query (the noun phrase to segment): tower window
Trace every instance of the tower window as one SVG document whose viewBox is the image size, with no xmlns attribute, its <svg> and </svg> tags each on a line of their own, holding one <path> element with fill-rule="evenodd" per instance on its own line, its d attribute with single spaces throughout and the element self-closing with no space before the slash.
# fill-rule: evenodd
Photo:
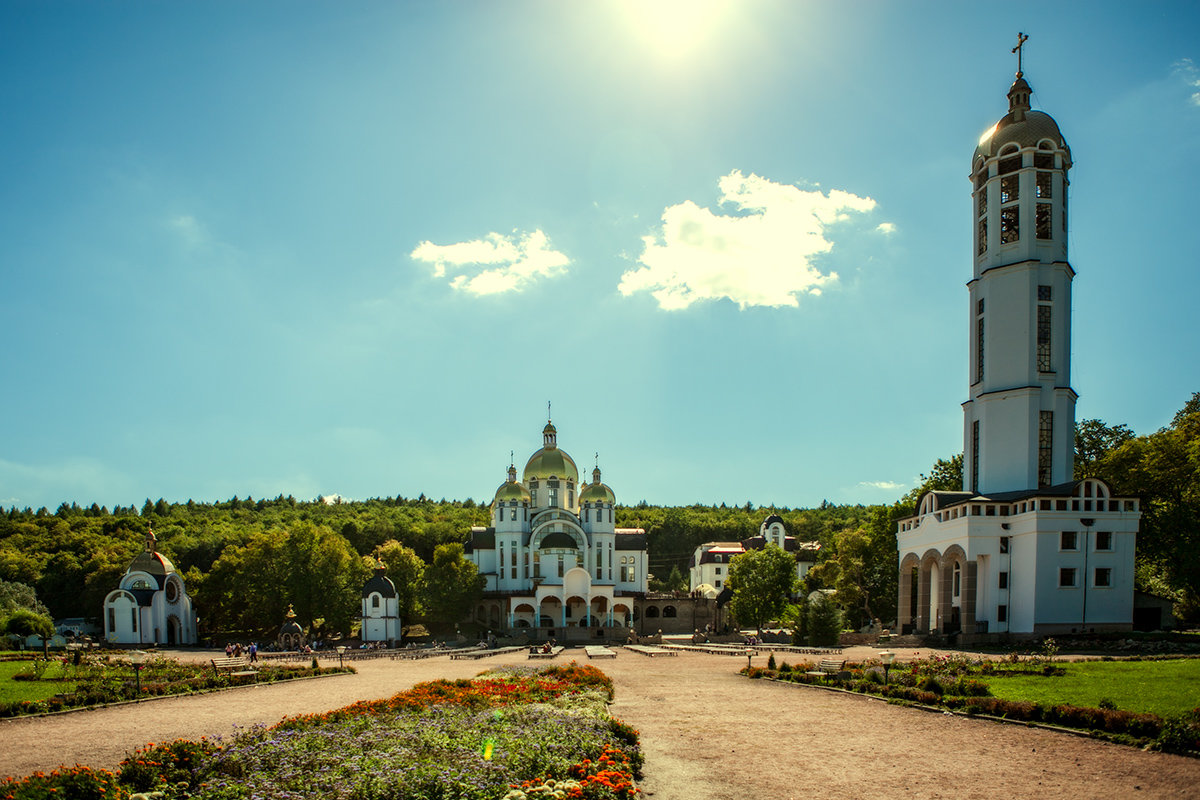
<svg viewBox="0 0 1200 800">
<path fill-rule="evenodd" d="M 978 238 L 977 247 L 977 254 L 981 255 L 985 253 L 987 249 L 987 240 L 988 222 L 986 217 L 978 219 L 978 229 L 977 234 Z"/>
<path fill-rule="evenodd" d="M 1052 206 L 1048 203 L 1038 203 L 1035 207 L 1035 234 L 1037 239 L 1042 240 L 1048 240 L 1052 239 Z"/>
<path fill-rule="evenodd" d="M 1052 300 L 1052 287 L 1048 285 L 1038 285 L 1038 300 L 1048 302 Z"/>
<path fill-rule="evenodd" d="M 1055 165 L 1053 153 L 1038 152 L 1034 154 L 1034 166 L 1038 169 L 1054 169 Z M 1046 142 L 1039 145 L 1039 149 L 1050 149 Z"/>
<path fill-rule="evenodd" d="M 1018 206 L 1001 209 L 1001 244 L 1007 244 L 1019 241 Z"/>
<path fill-rule="evenodd" d="M 988 205 L 987 202 L 987 191 L 982 191 L 978 193 L 978 207 L 977 216 L 984 216 L 987 212 Z"/>
<path fill-rule="evenodd" d="M 1073 551 L 1077 550 L 1077 532 L 1073 531 L 1064 531 L 1060 533 L 1060 549 L 1064 551 Z"/>
<path fill-rule="evenodd" d="M 1060 568 L 1059 581 L 1059 586 L 1063 588 L 1072 588 L 1076 586 L 1076 568 Z"/>
<path fill-rule="evenodd" d="M 976 382 L 982 381 L 984 377 L 984 355 L 985 351 L 984 347 L 985 339 L 985 318 L 981 315 L 977 317 L 976 324 Z"/>
<path fill-rule="evenodd" d="M 1022 159 L 1020 155 L 1002 160 L 999 164 L 999 174 L 1003 175 L 1014 172 L 1020 169 L 1022 165 Z"/>
<path fill-rule="evenodd" d="M 1095 551 L 1112 551 L 1112 532 L 1101 531 L 1095 533 Z"/>
<path fill-rule="evenodd" d="M 997 622 L 1007 622 L 1007 605 L 997 605 Z"/>
<path fill-rule="evenodd" d="M 1001 203 L 1006 204 L 1019 200 L 1019 175 L 1007 175 L 1001 178 Z"/>
<path fill-rule="evenodd" d="M 1051 486 L 1052 466 L 1053 418 L 1053 411 L 1040 411 L 1038 440 L 1039 446 L 1039 460 L 1038 479 L 1039 487 Z"/>
<path fill-rule="evenodd" d="M 1111 586 L 1111 568 L 1095 568 L 1093 585 L 1097 587 L 1107 587 Z"/>
<path fill-rule="evenodd" d="M 971 474 L 971 491 L 978 492 L 979 474 L 979 444 L 980 422 L 976 419 L 972 424 L 972 451 Z"/>
<path fill-rule="evenodd" d="M 1036 197 L 1039 199 L 1048 199 L 1052 198 L 1052 185 L 1053 173 L 1047 172 L 1038 172 L 1036 175 Z"/>
<path fill-rule="evenodd" d="M 1003 590 L 1008 590 L 1008 571 L 1002 571 L 998 573 L 998 589 Z"/>
<path fill-rule="evenodd" d="M 1001 536 L 999 542 L 999 552 L 1002 554 L 1008 554 L 1010 551 L 1010 538 L 1006 536 Z"/>
<path fill-rule="evenodd" d="M 1037 308 L 1037 367 L 1040 372 L 1052 372 L 1051 357 L 1052 306 L 1045 304 L 1039 304 Z"/>
</svg>

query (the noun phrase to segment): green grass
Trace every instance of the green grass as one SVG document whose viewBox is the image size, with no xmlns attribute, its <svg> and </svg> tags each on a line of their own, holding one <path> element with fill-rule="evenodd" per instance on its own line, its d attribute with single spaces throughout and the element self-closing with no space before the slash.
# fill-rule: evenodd
<svg viewBox="0 0 1200 800">
<path fill-rule="evenodd" d="M 1098 707 L 1101 700 L 1111 700 L 1118 709 L 1136 712 L 1146 712 L 1168 717 L 1200 706 L 1200 658 L 1156 661 L 1100 661 L 1061 663 L 1067 671 L 1066 675 L 1055 677 L 1034 676 L 982 677 L 994 696 L 1013 701 L 1034 701 L 1044 705 L 1067 704 L 1085 707 Z"/>
<path fill-rule="evenodd" d="M 69 681 L 15 681 L 12 676 L 29 669 L 31 661 L 9 661 L 0 663 L 0 703 L 16 702 L 25 700 L 34 701 L 41 701 L 49 698 L 56 694 L 74 691 L 76 683 Z M 53 661 L 48 667 L 43 677 L 49 678 L 64 675 L 62 664 Z"/>
</svg>

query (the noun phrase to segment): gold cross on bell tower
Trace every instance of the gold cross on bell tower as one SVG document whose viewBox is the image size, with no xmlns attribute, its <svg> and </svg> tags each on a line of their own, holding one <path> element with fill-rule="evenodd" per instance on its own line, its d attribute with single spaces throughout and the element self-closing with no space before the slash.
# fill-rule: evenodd
<svg viewBox="0 0 1200 800">
<path fill-rule="evenodd" d="M 1018 55 L 1018 69 L 1016 75 L 1017 79 L 1023 77 L 1022 64 L 1023 47 L 1029 37 L 1022 32 L 1018 32 L 1018 44 L 1013 48 L 1011 52 Z"/>
</svg>

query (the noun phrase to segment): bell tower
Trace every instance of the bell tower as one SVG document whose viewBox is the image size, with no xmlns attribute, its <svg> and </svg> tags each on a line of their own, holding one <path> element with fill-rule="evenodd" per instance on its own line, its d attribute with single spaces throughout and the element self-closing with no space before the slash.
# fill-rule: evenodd
<svg viewBox="0 0 1200 800">
<path fill-rule="evenodd" d="M 1067 194 L 1071 152 L 1054 119 L 1030 107 L 1031 88 L 1019 68 L 1008 94 L 1008 113 L 983 135 L 975 151 L 971 171 L 975 253 L 973 275 L 969 284 L 969 398 L 964 404 L 964 453 L 963 490 L 982 494 L 1033 489 L 1073 480 L 1075 394 L 1070 384 L 1071 291 L 1074 272 L 1067 258 Z M 1022 34 L 1014 51 L 1020 57 L 1026 38 Z"/>
</svg>

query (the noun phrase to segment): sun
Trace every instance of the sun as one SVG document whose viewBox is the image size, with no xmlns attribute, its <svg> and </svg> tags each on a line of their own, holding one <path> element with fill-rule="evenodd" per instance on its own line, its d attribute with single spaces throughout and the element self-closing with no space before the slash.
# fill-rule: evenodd
<svg viewBox="0 0 1200 800">
<path fill-rule="evenodd" d="M 670 61 L 684 58 L 700 48 L 719 31 L 721 22 L 732 5 L 731 0 L 624 0 L 619 4 L 635 34 L 655 54 Z"/>
</svg>

